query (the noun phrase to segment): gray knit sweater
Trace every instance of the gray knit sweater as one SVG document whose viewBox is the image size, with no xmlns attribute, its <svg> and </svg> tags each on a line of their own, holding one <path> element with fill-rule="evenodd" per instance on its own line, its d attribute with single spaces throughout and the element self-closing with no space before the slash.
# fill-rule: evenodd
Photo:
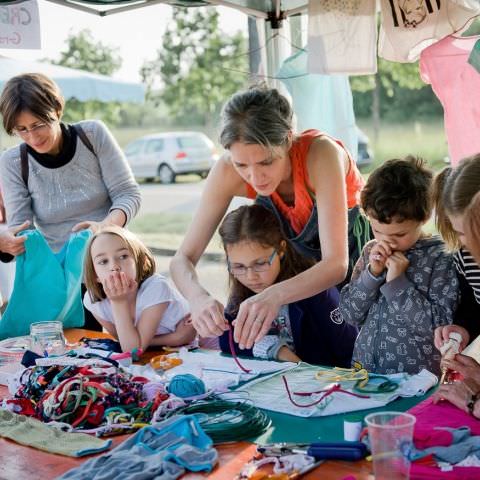
<svg viewBox="0 0 480 480">
<path fill-rule="evenodd" d="M 458 282 L 452 256 L 445 252 L 443 243 L 438 236 L 418 240 L 413 247 L 404 253 L 410 263 L 405 273 L 385 284 L 385 274 L 375 278 L 368 270 L 368 261 L 371 248 L 376 244 L 374 240 L 365 245 L 362 255 L 358 261 L 349 284 L 342 289 L 339 308 L 343 318 L 347 323 L 362 327 L 355 343 L 352 361 L 359 361 L 369 372 L 389 374 L 397 372 L 418 373 L 423 367 L 435 373 L 439 372 L 440 355 L 433 343 L 434 331 L 436 327 L 452 323 L 453 315 L 458 299 Z"/>
<path fill-rule="evenodd" d="M 126 214 L 127 222 L 136 215 L 141 203 L 140 191 L 122 151 L 105 125 L 101 121 L 91 120 L 79 122 L 92 145 L 96 156 L 89 151 L 78 137 L 74 156 L 66 165 L 56 168 L 45 168 L 29 155 L 29 167 L 28 190 L 21 175 L 20 147 L 16 146 L 4 152 L 0 159 L 0 181 L 2 186 L 9 226 L 16 226 L 28 219 L 42 232 L 51 248 L 55 251 L 59 250 L 68 239 L 74 225 L 83 221 L 102 221 L 112 209 L 120 209 Z"/>
</svg>

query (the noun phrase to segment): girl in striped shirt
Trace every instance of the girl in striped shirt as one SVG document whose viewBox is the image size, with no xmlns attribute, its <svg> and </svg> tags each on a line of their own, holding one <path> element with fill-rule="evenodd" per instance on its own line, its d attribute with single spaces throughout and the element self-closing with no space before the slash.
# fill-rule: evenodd
<svg viewBox="0 0 480 480">
<path fill-rule="evenodd" d="M 435 345 L 439 348 L 449 336 L 450 332 L 457 331 L 462 335 L 462 349 L 473 339 L 480 334 L 480 163 L 480 154 L 465 159 L 455 168 L 448 167 L 438 174 L 435 180 L 435 187 L 436 221 L 438 229 L 449 247 L 455 251 L 455 263 L 459 273 L 460 285 L 463 285 L 461 302 L 455 318 L 456 325 L 440 327 L 435 331 Z"/>
</svg>

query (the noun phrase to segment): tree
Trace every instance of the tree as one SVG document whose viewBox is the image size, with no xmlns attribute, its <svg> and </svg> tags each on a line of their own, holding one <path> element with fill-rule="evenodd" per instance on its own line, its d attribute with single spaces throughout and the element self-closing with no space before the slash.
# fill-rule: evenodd
<svg viewBox="0 0 480 480">
<path fill-rule="evenodd" d="M 350 81 L 353 94 L 355 107 L 357 116 L 372 116 L 375 138 L 378 135 L 381 117 L 397 121 L 402 121 L 418 116 L 432 116 L 441 115 L 442 109 L 431 88 L 420 79 L 418 63 L 403 63 L 391 62 L 378 58 L 378 70 L 375 75 L 351 77 Z"/>
<path fill-rule="evenodd" d="M 121 67 L 122 61 L 120 56 L 117 52 L 116 48 L 105 45 L 103 43 L 95 41 L 90 30 L 84 29 L 76 34 L 70 33 L 66 40 L 66 48 L 61 52 L 59 60 L 50 60 L 51 63 L 67 67 L 105 75 L 111 75 Z M 93 101 L 81 102 L 75 99 L 69 99 L 66 104 L 65 113 L 65 120 L 72 122 L 81 120 L 87 118 L 100 118 L 109 123 L 117 123 L 119 118 L 120 104 L 97 101 Z"/>
<path fill-rule="evenodd" d="M 148 88 L 148 98 L 155 102 L 163 100 L 168 107 L 170 114 L 179 121 L 194 120 L 207 127 L 211 125 L 225 100 L 245 84 L 248 73 L 248 64 L 246 39 L 240 32 L 230 35 L 219 30 L 219 15 L 215 8 L 198 8 L 194 9 L 177 8 L 173 9 L 173 20 L 163 37 L 163 48 L 157 51 L 157 58 L 152 61 L 145 62 L 141 70 L 141 75 Z M 154 90 L 159 86 L 163 87 L 160 92 Z"/>
<path fill-rule="evenodd" d="M 70 33 L 66 40 L 67 48 L 60 53 L 60 59 L 53 63 L 74 69 L 78 69 L 110 76 L 121 67 L 122 61 L 118 53 L 116 48 L 105 45 L 101 42 L 96 42 L 89 29 L 84 29 L 76 34 Z"/>
</svg>

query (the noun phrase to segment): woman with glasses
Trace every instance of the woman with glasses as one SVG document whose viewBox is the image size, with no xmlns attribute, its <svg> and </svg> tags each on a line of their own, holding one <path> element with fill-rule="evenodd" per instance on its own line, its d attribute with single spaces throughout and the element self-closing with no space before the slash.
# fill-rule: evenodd
<svg viewBox="0 0 480 480">
<path fill-rule="evenodd" d="M 104 124 L 98 121 L 83 121 L 78 124 L 91 145 L 86 145 L 74 125 L 68 125 L 61 122 L 64 106 L 64 100 L 58 87 L 50 78 L 38 73 L 15 76 L 6 83 L 0 98 L 0 111 L 5 131 L 10 135 L 16 135 L 24 142 L 24 146 L 16 146 L 4 152 L 0 160 L 0 176 L 9 226 L 17 226 L 28 220 L 40 230 L 53 250 L 59 250 L 72 232 L 104 224 L 113 224 L 123 226 L 137 213 L 140 203 L 139 187 L 134 180 L 122 151 Z M 27 152 L 26 174 L 21 158 L 23 149 Z M 18 255 L 18 249 L 7 252 Z"/>
<path fill-rule="evenodd" d="M 253 343 L 250 333 L 254 324 L 261 327 L 256 340 L 267 333 L 282 304 L 302 300 L 343 282 L 351 265 L 355 262 L 370 234 L 369 225 L 358 212 L 359 194 L 364 182 L 352 158 L 341 143 L 316 130 L 310 130 L 294 135 L 292 121 L 293 112 L 287 99 L 274 89 L 256 87 L 236 94 L 226 103 L 222 115 L 221 142 L 228 154 L 216 163 L 208 177 L 197 213 L 180 248 L 171 263 L 170 270 L 176 285 L 189 302 L 194 326 L 202 337 L 220 336 L 227 328 L 223 314 L 223 306 L 200 285 L 195 270 L 195 266 L 235 195 L 254 199 L 274 212 L 289 240 L 299 251 L 319 262 L 307 270 L 287 280 L 275 284 L 252 297 L 240 307 L 234 334 L 236 341 L 250 349 Z"/>
<path fill-rule="evenodd" d="M 226 216 L 218 230 L 225 250 L 230 278 L 230 293 L 225 315 L 228 321 L 234 325 L 241 304 L 274 285 L 287 280 L 305 271 L 313 265 L 313 261 L 297 252 L 287 240 L 277 219 L 273 212 L 260 205 L 241 206 Z M 247 341 L 253 342 L 253 348 L 244 350 L 245 344 L 235 344 L 236 353 L 267 359 L 298 362 L 300 360 L 316 364 L 346 367 L 350 367 L 352 352 L 357 332 L 355 328 L 344 323 L 338 313 L 339 294 L 337 288 L 329 288 L 311 297 L 287 304 L 283 304 L 265 336 L 257 339 L 261 325 L 258 321 L 251 325 Z M 220 346 L 223 352 L 230 352 L 229 332 L 224 332 L 220 339 Z"/>
<path fill-rule="evenodd" d="M 73 232 L 88 228 L 96 229 L 103 225 L 126 225 L 136 214 L 140 205 L 140 192 L 122 151 L 107 128 L 102 122 L 94 120 L 83 121 L 71 126 L 61 121 L 64 108 L 64 100 L 57 85 L 47 76 L 36 72 L 13 77 L 6 83 L 0 98 L 0 111 L 5 131 L 10 135 L 16 135 L 24 142 L 4 152 L 0 159 L 0 178 L 9 227 L 17 227 L 28 221 L 40 231 L 53 251 L 59 251 Z M 8 230 L 3 236 L 0 248 L 3 252 L 15 256 L 24 252 L 23 237 L 14 238 L 16 230 Z"/>
</svg>

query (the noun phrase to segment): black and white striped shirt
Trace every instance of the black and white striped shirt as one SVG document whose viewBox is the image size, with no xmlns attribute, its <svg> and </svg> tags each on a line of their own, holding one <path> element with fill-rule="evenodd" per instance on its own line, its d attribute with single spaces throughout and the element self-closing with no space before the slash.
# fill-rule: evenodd
<svg viewBox="0 0 480 480">
<path fill-rule="evenodd" d="M 476 300 L 480 305 L 480 266 L 478 265 L 469 251 L 463 248 L 454 254 L 454 258 L 455 264 L 457 269 L 465 278 L 468 283 L 472 288 Z"/>
</svg>

